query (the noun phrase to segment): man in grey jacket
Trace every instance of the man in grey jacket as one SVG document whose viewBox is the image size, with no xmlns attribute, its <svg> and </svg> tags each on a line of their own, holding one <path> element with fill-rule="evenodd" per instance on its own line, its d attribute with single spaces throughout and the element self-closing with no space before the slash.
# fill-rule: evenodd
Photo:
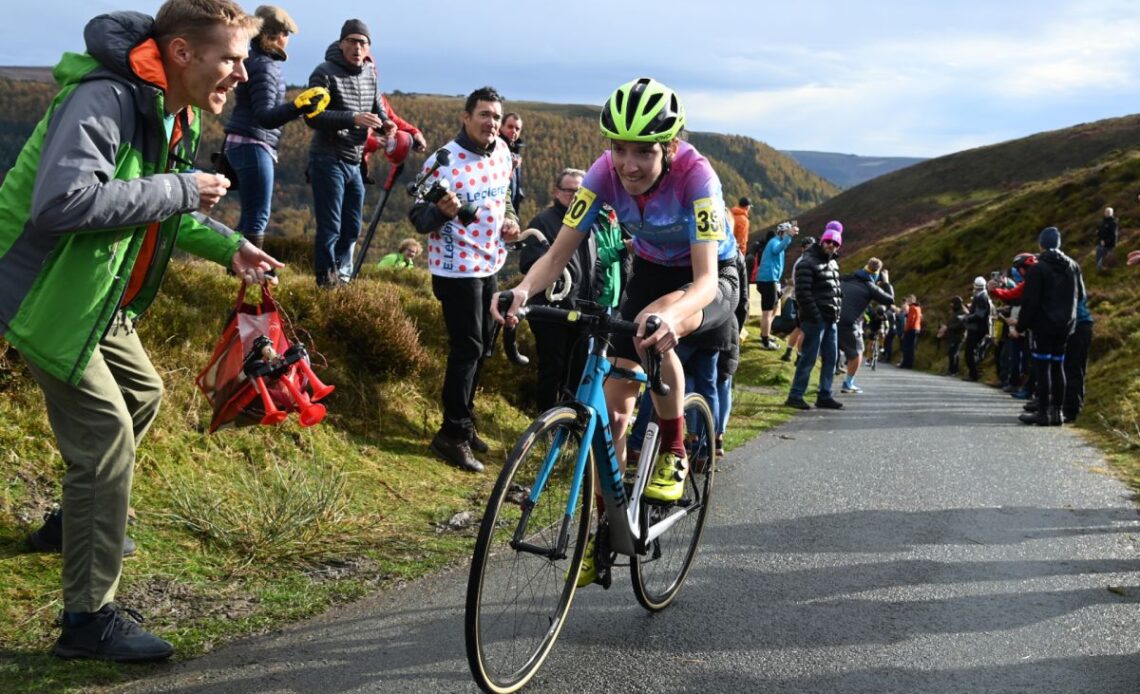
<svg viewBox="0 0 1140 694">
<path fill-rule="evenodd" d="M 884 306 L 891 306 L 894 300 L 893 289 L 889 281 L 889 274 L 879 258 L 871 258 L 863 269 L 841 279 L 842 303 L 838 326 L 838 347 L 846 359 L 846 378 L 841 387 L 841 393 L 862 393 L 862 389 L 855 384 L 855 377 L 862 362 L 864 349 L 863 336 L 863 315 L 872 300 Z"/>
<path fill-rule="evenodd" d="M 396 127 L 389 117 L 381 99 L 376 72 L 365 64 L 370 44 L 368 27 L 360 19 L 349 19 L 343 24 L 339 40 L 328 47 L 325 61 L 311 73 L 308 85 L 324 87 L 330 92 L 330 102 L 324 112 L 305 121 L 315 131 L 311 142 L 308 171 L 313 191 L 316 224 L 314 270 L 318 286 L 331 287 L 350 281 L 352 274 L 352 253 L 361 225 L 365 193 L 360 164 L 369 129 L 377 129 L 383 137 L 392 134 Z"/>
<path fill-rule="evenodd" d="M 53 649 L 58 657 L 134 662 L 168 659 L 174 646 L 138 626 L 138 613 L 116 605 L 136 449 L 157 415 L 164 387 L 135 330 L 135 320 L 154 299 L 174 247 L 227 265 L 247 282 L 263 282 L 265 271 L 282 265 L 229 229 L 203 216 L 225 195 L 229 182 L 224 176 L 192 170 L 200 135 L 201 111 L 220 114 L 230 91 L 247 77 L 242 63 L 259 22 L 229 0 L 166 0 L 154 19 L 134 11 L 96 16 L 85 28 L 87 53 L 66 53 L 54 72 L 62 88 L 0 187 L 0 333 L 21 355 L 44 396 L 52 429 L 65 466 L 62 508 L 62 632 Z"/>
</svg>

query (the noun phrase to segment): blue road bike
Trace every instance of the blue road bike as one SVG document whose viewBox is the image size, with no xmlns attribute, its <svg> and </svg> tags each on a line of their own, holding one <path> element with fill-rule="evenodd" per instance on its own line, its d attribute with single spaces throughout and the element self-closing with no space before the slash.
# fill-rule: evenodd
<svg viewBox="0 0 1140 694">
<path fill-rule="evenodd" d="M 598 582 L 608 589 L 619 556 L 628 558 L 634 592 L 640 604 L 652 612 L 664 609 L 675 599 L 692 565 L 709 507 L 715 467 L 715 425 L 706 399 L 693 393 L 684 400 L 689 471 L 681 500 L 667 504 L 646 499 L 643 494 L 652 473 L 659 446 L 657 423 L 649 424 L 635 470 L 623 476 L 616 457 L 603 388 L 605 378 L 620 378 L 645 383 L 664 395 L 669 389 L 659 378 L 660 359 L 651 359 L 644 373 L 614 367 L 606 355 L 610 335 L 636 335 L 636 324 L 611 317 L 605 308 L 583 303 L 576 311 L 540 306 L 521 308 L 518 317 L 574 325 L 589 339 L 590 352 L 574 399 L 546 411 L 527 428 L 511 451 L 488 501 L 473 556 L 466 596 L 465 634 L 468 662 L 476 683 L 487 692 L 513 693 L 527 684 L 545 661 L 558 637 L 572 602 L 589 539 L 593 533 Z M 514 347 L 514 330 L 503 330 L 507 355 L 517 363 L 527 363 Z M 604 504 L 604 519 L 598 522 L 593 511 L 595 488 Z"/>
</svg>

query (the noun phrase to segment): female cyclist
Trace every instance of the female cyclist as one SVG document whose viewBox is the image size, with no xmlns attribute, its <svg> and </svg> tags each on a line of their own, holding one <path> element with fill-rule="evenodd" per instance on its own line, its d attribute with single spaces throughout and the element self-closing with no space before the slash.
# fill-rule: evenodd
<svg viewBox="0 0 1140 694">
<path fill-rule="evenodd" d="M 508 316 L 499 315 L 496 299 L 491 306 L 496 320 L 517 323 L 516 310 L 558 278 L 604 203 L 616 209 L 619 221 L 631 231 L 635 256 L 632 275 L 619 310 L 621 317 L 639 324 L 637 339 L 615 339 L 612 352 L 617 367 L 640 369 L 640 355 L 651 349 L 662 355 L 662 380 L 671 387 L 668 396 L 652 395 L 660 426 L 661 454 L 644 496 L 666 502 L 680 499 L 688 470 L 682 424 L 684 381 L 681 365 L 674 351 L 681 337 L 720 330 L 731 318 L 738 287 L 733 261 L 737 252 L 734 238 L 729 229 L 720 181 L 707 160 L 679 136 L 685 124 L 684 108 L 674 92 L 654 79 L 642 78 L 623 84 L 606 101 L 600 115 L 600 127 L 611 146 L 589 169 L 563 220 L 563 225 L 550 250 L 534 264 L 518 286 L 503 293 L 514 294 Z M 624 461 L 626 432 L 634 408 L 638 384 L 614 378 L 604 385 L 618 461 Z M 660 319 L 660 328 L 646 336 L 645 321 L 652 314 Z"/>
</svg>

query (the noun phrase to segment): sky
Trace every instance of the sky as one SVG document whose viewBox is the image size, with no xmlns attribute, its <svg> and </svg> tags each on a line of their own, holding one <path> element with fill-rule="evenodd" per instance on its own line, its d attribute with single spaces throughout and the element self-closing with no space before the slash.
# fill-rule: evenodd
<svg viewBox="0 0 1140 694">
<path fill-rule="evenodd" d="M 384 90 L 459 95 L 489 83 L 511 99 L 600 105 L 616 86 L 640 76 L 652 76 L 676 90 L 686 106 L 689 129 L 748 135 L 779 149 L 828 151 L 863 155 L 932 157 L 1082 123 L 1136 113 L 1140 79 L 1140 3 L 1135 0 L 1024 1 L 822 0 L 709 0 L 633 2 L 590 0 L 491 4 L 445 0 L 395 3 L 353 0 L 279 0 L 301 28 L 291 41 L 285 72 L 289 84 L 304 84 L 347 18 L 358 17 L 369 25 Z M 128 9 L 154 14 L 158 0 L 15 0 L 6 7 L 0 29 L 0 65 L 54 65 L 63 51 L 83 49 L 82 29 L 88 19 L 103 12 Z"/>
</svg>

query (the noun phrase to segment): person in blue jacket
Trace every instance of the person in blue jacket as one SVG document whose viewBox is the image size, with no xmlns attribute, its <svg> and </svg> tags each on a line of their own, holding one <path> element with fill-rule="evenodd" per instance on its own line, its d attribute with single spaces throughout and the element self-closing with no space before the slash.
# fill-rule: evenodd
<svg viewBox="0 0 1140 694">
<path fill-rule="evenodd" d="M 775 235 L 768 241 L 762 253 L 756 277 L 757 288 L 761 298 L 761 345 L 764 349 L 775 350 L 779 348 L 775 340 L 770 337 L 771 325 L 776 311 L 779 293 L 778 285 L 783 275 L 785 260 L 785 253 L 792 240 L 798 233 L 799 229 L 794 222 L 783 222 L 777 227 Z"/>
</svg>

